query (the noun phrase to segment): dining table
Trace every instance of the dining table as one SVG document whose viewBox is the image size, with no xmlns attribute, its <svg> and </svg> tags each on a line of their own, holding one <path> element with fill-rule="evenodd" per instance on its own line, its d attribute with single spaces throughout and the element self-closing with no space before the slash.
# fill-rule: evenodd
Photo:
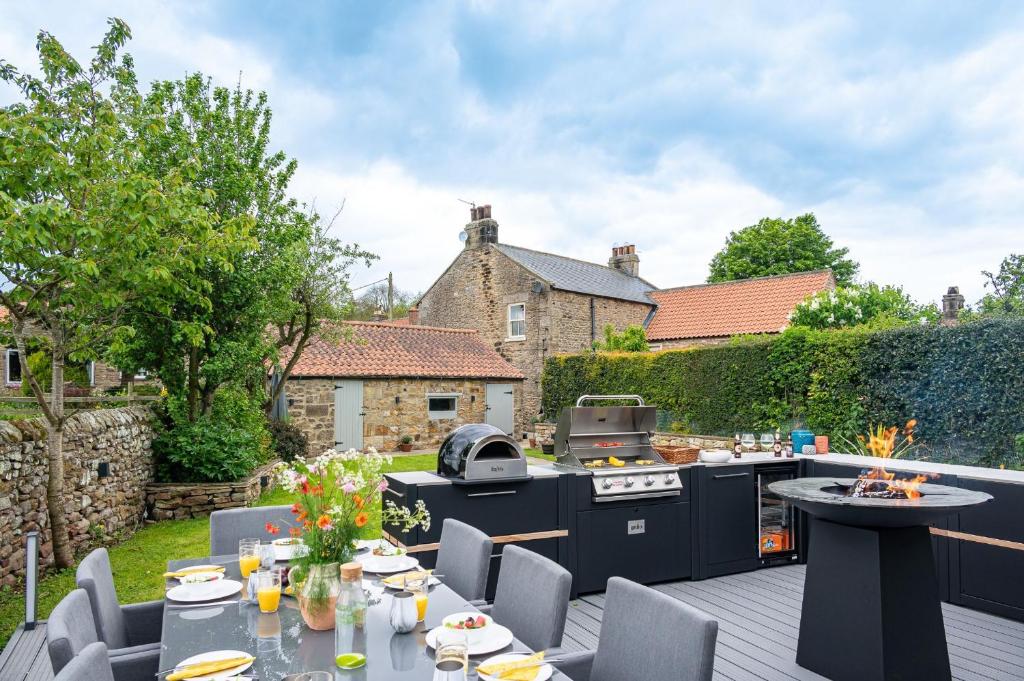
<svg viewBox="0 0 1024 681">
<path fill-rule="evenodd" d="M 277 613 L 261 613 L 256 602 L 247 602 L 242 593 L 205 605 L 167 601 L 164 608 L 160 670 L 170 669 L 191 656 L 217 650 L 242 650 L 255 657 L 255 663 L 241 675 L 262 681 L 277 681 L 290 674 L 314 671 L 333 673 L 335 681 L 431 681 L 434 677 L 435 667 L 432 650 L 426 644 L 427 632 L 441 624 L 443 618 L 451 614 L 479 610 L 442 582 L 430 588 L 426 618 L 409 633 L 398 633 L 391 627 L 389 615 L 394 592 L 383 584 L 381 576 L 364 573 L 363 585 L 368 597 L 368 607 L 362 634 L 366 664 L 356 670 L 343 670 L 335 664 L 335 631 L 314 631 L 304 624 L 296 599 L 283 595 Z M 174 571 L 196 565 L 224 565 L 224 577 L 245 583 L 240 572 L 237 554 L 168 561 L 168 571 Z M 534 652 L 515 638 L 507 648 L 470 659 L 466 679 L 476 679 L 475 667 L 488 657 L 507 652 Z M 553 681 L 570 681 L 568 677 L 554 669 Z M 168 579 L 168 588 L 175 583 Z"/>
</svg>

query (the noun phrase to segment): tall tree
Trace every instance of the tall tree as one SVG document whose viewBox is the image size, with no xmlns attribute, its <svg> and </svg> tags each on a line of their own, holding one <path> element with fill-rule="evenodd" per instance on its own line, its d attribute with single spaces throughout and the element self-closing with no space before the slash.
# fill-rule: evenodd
<svg viewBox="0 0 1024 681">
<path fill-rule="evenodd" d="M 824 269 L 831 269 L 838 285 L 851 284 L 859 268 L 857 263 L 847 258 L 848 248 L 834 248 L 833 242 L 823 231 L 811 212 L 792 219 L 763 218 L 758 223 L 730 233 L 725 245 L 711 260 L 707 282 L 711 283 Z"/>
<path fill-rule="evenodd" d="M 215 238 L 207 205 L 211 194 L 192 185 L 180 167 L 154 174 L 140 164 L 130 128 L 161 129 L 163 119 L 140 106 L 134 106 L 132 122 L 122 117 L 120 104 L 133 100 L 135 81 L 131 58 L 116 55 L 130 37 L 130 28 L 115 18 L 87 67 L 78 63 L 51 34 L 40 32 L 37 41 L 42 79 L 21 73 L 13 66 L 0 61 L 0 78 L 20 88 L 25 100 L 0 110 L 0 273 L 8 281 L 0 291 L 0 301 L 9 311 L 6 330 L 18 347 L 23 380 L 29 384 L 47 424 L 47 506 L 55 563 L 62 568 L 73 564 L 65 515 L 63 437 L 67 416 L 64 402 L 65 364 L 70 360 L 95 359 L 104 347 L 128 333 L 122 320 L 127 306 L 143 305 L 156 314 L 165 313 L 167 296 L 201 306 L 208 304 L 206 287 L 193 276 L 199 262 L 222 267 L 235 241 Z M 28 344 L 42 336 L 50 352 L 51 392 L 46 395 L 28 360 Z M 245 224 L 232 223 L 225 232 L 244 235 Z"/>
<path fill-rule="evenodd" d="M 1003 259 L 997 272 L 983 271 L 983 275 L 986 279 L 985 285 L 986 289 L 992 289 L 978 303 L 978 313 L 989 316 L 1024 315 L 1024 255 L 1012 254 Z"/>
</svg>

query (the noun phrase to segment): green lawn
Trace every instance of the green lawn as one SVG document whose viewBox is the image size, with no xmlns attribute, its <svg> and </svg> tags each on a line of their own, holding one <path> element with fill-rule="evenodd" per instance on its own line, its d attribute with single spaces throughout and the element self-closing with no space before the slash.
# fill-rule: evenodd
<svg viewBox="0 0 1024 681">
<path fill-rule="evenodd" d="M 136 602 L 162 598 L 164 583 L 162 576 L 168 560 L 209 555 L 209 538 L 208 519 L 159 522 L 145 526 L 128 540 L 109 548 L 117 591 L 122 602 Z M 45 618 L 60 599 L 74 588 L 74 569 L 49 573 L 40 581 L 39 596 L 40 618 Z M 0 647 L 4 646 L 24 614 L 23 591 L 20 587 L 0 589 Z M 389 470 L 393 472 L 401 471 L 432 470 L 436 464 L 436 454 L 397 456 Z M 276 489 L 262 496 L 258 505 L 291 504 L 294 498 L 282 490 Z M 371 537 L 380 535 L 379 508 L 365 529 L 365 536 Z M 527 450 L 528 455 L 546 459 L 538 450 Z"/>
</svg>

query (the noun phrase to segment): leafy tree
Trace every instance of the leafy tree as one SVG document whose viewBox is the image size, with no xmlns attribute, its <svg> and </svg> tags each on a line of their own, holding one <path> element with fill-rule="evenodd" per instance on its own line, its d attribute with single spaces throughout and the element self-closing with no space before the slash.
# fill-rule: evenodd
<svg viewBox="0 0 1024 681">
<path fill-rule="evenodd" d="M 604 341 L 594 341 L 593 350 L 612 352 L 646 352 L 650 350 L 643 327 L 638 325 L 630 325 L 620 333 L 616 333 L 613 325 L 609 324 L 604 327 Z"/>
<path fill-rule="evenodd" d="M 998 272 L 982 271 L 986 279 L 985 288 L 991 288 L 992 292 L 985 295 L 978 303 L 977 315 L 985 316 L 1024 315 L 1024 255 L 1012 254 L 1003 259 Z"/>
<path fill-rule="evenodd" d="M 188 181 L 188 167 L 154 172 L 140 164 L 129 129 L 161 129 L 162 119 L 137 106 L 127 120 L 120 105 L 133 99 L 135 80 L 131 58 L 116 55 L 130 37 L 130 27 L 114 18 L 89 64 L 81 66 L 51 34 L 39 32 L 37 42 L 42 79 L 21 73 L 12 65 L 0 61 L 0 78 L 18 88 L 25 100 L 0 110 L 0 274 L 8 282 L 0 292 L 0 303 L 10 311 L 5 324 L 19 351 L 23 382 L 27 382 L 47 422 L 47 506 L 56 565 L 69 567 L 73 559 L 64 512 L 63 434 L 67 418 L 64 402 L 65 365 L 97 358 L 106 346 L 125 334 L 124 312 L 135 304 L 158 314 L 167 310 L 160 302 L 170 296 L 199 307 L 209 303 L 192 275 L 200 261 L 213 269 L 223 266 L 230 244 L 214 239 L 208 207 L 209 193 Z M 29 360 L 28 345 L 42 337 L 50 353 L 50 382 L 55 388 L 47 395 Z"/>
<path fill-rule="evenodd" d="M 822 230 L 813 214 L 808 212 L 793 219 L 763 218 L 758 223 L 730 233 L 725 246 L 711 260 L 707 282 L 711 283 L 824 269 L 831 269 L 838 285 L 843 286 L 851 284 L 859 268 L 857 263 L 847 258 L 848 248 L 834 248 L 832 240 Z"/>
<path fill-rule="evenodd" d="M 386 316 L 388 305 L 388 295 L 387 284 L 383 282 L 368 287 L 362 294 L 350 301 L 346 315 L 346 319 L 359 320 L 369 320 L 382 313 Z M 407 316 L 410 309 L 419 297 L 418 293 L 403 290 L 395 287 L 391 295 L 392 317 L 396 319 Z"/>
<path fill-rule="evenodd" d="M 905 324 L 936 321 L 940 314 L 935 304 L 923 306 L 916 303 L 898 287 L 878 285 L 870 282 L 864 285 L 855 285 L 819 292 L 810 296 L 796 307 L 789 317 L 793 326 L 817 329 L 833 329 L 866 326 L 875 328 L 901 326 Z"/>
</svg>

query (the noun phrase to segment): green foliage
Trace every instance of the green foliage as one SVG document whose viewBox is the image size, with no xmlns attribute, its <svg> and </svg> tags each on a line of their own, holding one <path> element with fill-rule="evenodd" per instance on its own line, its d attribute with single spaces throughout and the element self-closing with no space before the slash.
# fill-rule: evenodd
<svg viewBox="0 0 1024 681">
<path fill-rule="evenodd" d="M 889 328 L 914 323 L 938 321 L 939 311 L 935 305 L 920 306 L 898 287 L 878 285 L 872 282 L 862 285 L 852 285 L 831 290 L 821 291 L 809 297 L 797 306 L 790 317 L 791 325 L 816 329 L 837 329 L 864 325 L 874 328 Z"/>
<path fill-rule="evenodd" d="M 1012 254 L 1002 260 L 998 272 L 982 271 L 987 280 L 985 286 L 992 289 L 991 293 L 987 293 L 979 302 L 975 316 L 1024 316 L 1024 255 Z"/>
<path fill-rule="evenodd" d="M 593 349 L 598 351 L 613 352 L 646 352 L 650 350 L 643 327 L 639 325 L 630 325 L 621 333 L 616 333 L 613 325 L 609 324 L 604 327 L 604 341 L 594 341 Z"/>
<path fill-rule="evenodd" d="M 895 329 L 830 331 L 793 328 L 776 337 L 738 339 L 726 345 L 645 354 L 583 354 L 552 357 L 546 363 L 543 378 L 543 412 L 552 420 L 581 394 L 638 394 L 670 416 L 662 422 L 693 433 L 720 434 L 806 426 L 815 432 L 853 439 L 871 423 L 902 424 L 912 417 L 919 421 L 915 434 L 924 445 L 914 454 L 939 460 L 986 465 L 1015 464 L 1015 437 L 1024 431 L 1024 319 L 985 320 L 955 327 L 913 325 Z"/>
<path fill-rule="evenodd" d="M 847 258 L 848 248 L 833 248 L 833 242 L 822 230 L 813 214 L 809 213 L 792 219 L 764 218 L 756 224 L 730 233 L 724 248 L 712 258 L 707 282 L 711 283 L 824 269 L 831 269 L 838 285 L 850 285 L 859 267 L 857 263 Z"/>
<path fill-rule="evenodd" d="M 40 350 L 30 354 L 27 358 L 30 373 L 37 377 L 38 383 L 44 392 L 50 392 L 52 387 L 51 358 L 48 352 Z M 65 365 L 64 374 L 65 381 L 81 388 L 89 388 L 90 383 L 87 368 L 84 363 L 69 363 Z M 23 382 L 21 388 L 22 396 L 32 396 L 32 390 L 28 382 Z"/>
<path fill-rule="evenodd" d="M 259 400 L 240 389 L 225 387 L 215 393 L 210 411 L 191 421 L 187 415 L 187 404 L 179 397 L 168 398 L 160 411 L 161 423 L 153 444 L 158 480 L 165 482 L 224 482 L 238 480 L 266 461 L 271 441 Z"/>
<path fill-rule="evenodd" d="M 272 448 L 279 458 L 286 462 L 291 462 L 297 459 L 305 459 L 308 455 L 309 445 L 308 438 L 304 432 L 288 420 L 271 420 L 268 425 L 272 443 Z"/>
</svg>

